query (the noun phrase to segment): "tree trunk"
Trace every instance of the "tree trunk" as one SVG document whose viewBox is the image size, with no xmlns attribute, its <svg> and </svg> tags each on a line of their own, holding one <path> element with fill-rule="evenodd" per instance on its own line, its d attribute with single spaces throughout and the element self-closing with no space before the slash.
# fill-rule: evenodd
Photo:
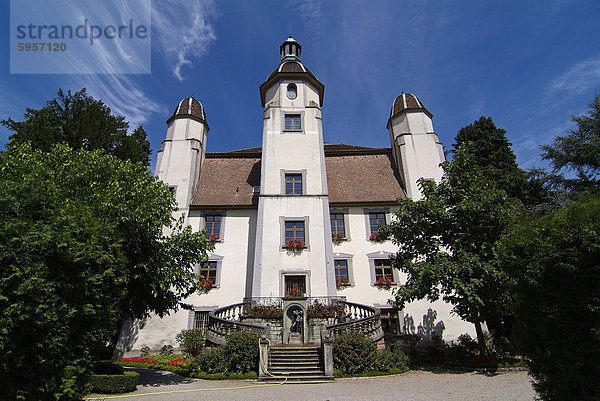
<svg viewBox="0 0 600 401">
<path fill-rule="evenodd" d="M 486 344 L 484 334 L 482 328 L 481 323 L 478 319 L 474 324 L 476 329 L 477 338 L 479 346 L 480 354 L 482 356 L 487 354 Z"/>
</svg>

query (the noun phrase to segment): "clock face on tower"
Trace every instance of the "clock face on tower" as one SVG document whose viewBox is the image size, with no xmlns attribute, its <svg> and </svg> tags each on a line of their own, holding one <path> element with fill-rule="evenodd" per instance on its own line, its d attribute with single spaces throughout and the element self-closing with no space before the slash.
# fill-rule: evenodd
<svg viewBox="0 0 600 401">
<path fill-rule="evenodd" d="M 294 100 L 297 96 L 297 89 L 295 84 L 289 84 L 287 87 L 287 96 L 290 100 Z"/>
</svg>

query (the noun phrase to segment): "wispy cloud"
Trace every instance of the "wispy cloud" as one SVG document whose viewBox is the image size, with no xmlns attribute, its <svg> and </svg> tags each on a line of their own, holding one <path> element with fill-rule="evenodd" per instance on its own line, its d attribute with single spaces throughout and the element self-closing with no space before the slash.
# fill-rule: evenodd
<svg viewBox="0 0 600 401">
<path fill-rule="evenodd" d="M 165 61 L 171 66 L 173 73 L 179 81 L 183 81 L 185 77 L 182 70 L 184 66 L 192 66 L 194 59 L 200 58 L 207 53 L 211 45 L 216 39 L 214 28 L 210 21 L 215 15 L 213 0 L 175 1 L 171 0 L 153 1 L 153 46 L 161 52 Z"/>
<path fill-rule="evenodd" d="M 86 87 L 88 94 L 97 99 L 100 99 L 111 108 L 113 114 L 124 116 L 129 123 L 130 130 L 132 130 L 148 121 L 151 114 L 155 112 L 166 113 L 167 109 L 166 106 L 156 102 L 149 98 L 135 81 L 135 76 L 131 75 L 77 75 L 70 79 L 69 86 L 76 88 Z"/>
<path fill-rule="evenodd" d="M 327 25 L 326 22 L 325 15 L 322 9 L 322 0 L 295 0 L 291 3 L 293 9 L 302 17 L 304 21 L 310 28 L 314 39 L 318 40 L 323 37 Z M 293 27 L 289 28 L 293 30 Z"/>
<path fill-rule="evenodd" d="M 600 87 L 600 57 L 597 58 L 593 58 L 576 64 L 571 67 L 561 75 L 550 82 L 548 88 L 551 93 L 568 92 L 575 95 L 583 94 L 591 89 Z"/>
</svg>

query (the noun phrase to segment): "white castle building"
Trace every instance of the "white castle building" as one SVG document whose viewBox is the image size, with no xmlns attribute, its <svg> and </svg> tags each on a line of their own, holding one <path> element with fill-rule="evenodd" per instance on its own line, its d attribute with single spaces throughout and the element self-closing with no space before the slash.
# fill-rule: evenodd
<svg viewBox="0 0 600 401">
<path fill-rule="evenodd" d="M 198 274 L 213 280 L 214 286 L 208 293 L 192 295 L 186 302 L 194 305 L 194 311 L 181 310 L 164 318 L 153 317 L 133 325 L 124 331 L 125 350 L 134 353 L 145 345 L 155 350 L 166 344 L 175 345 L 175 335 L 183 329 L 207 327 L 210 311 L 250 299 L 281 299 L 291 291 L 298 291 L 309 297 L 344 297 L 349 302 L 378 307 L 383 331 L 394 333 L 417 333 L 427 338 L 436 333 L 450 340 L 465 332 L 473 333 L 473 326 L 450 314 L 451 306 L 443 302 L 417 301 L 398 311 L 387 305 L 392 292 L 380 283 L 388 276 L 392 279 L 392 287 L 405 279 L 399 271 L 391 269 L 389 258 L 398 249 L 391 241 L 377 242 L 372 237 L 379 225 L 389 223 L 398 199 L 419 199 L 421 195 L 416 181 L 421 178 L 438 181 L 443 174 L 439 164 L 445 160 L 442 146 L 432 124 L 432 115 L 415 95 L 402 93 L 393 101 L 387 124 L 391 146 L 387 148 L 373 148 L 344 144 L 328 144 L 324 142 L 322 115 L 324 85 L 300 62 L 301 45 L 290 36 L 280 47 L 281 62 L 260 87 L 261 104 L 264 108 L 262 146 L 219 153 L 206 152 L 210 138 L 207 116 L 201 103 L 193 97 L 182 99 L 168 120 L 166 137 L 158 154 L 155 175 L 173 188 L 180 211 L 194 230 L 205 230 L 215 241 L 215 248 L 207 262 L 198 267 Z M 292 239 L 298 240 L 294 249 Z"/>
</svg>

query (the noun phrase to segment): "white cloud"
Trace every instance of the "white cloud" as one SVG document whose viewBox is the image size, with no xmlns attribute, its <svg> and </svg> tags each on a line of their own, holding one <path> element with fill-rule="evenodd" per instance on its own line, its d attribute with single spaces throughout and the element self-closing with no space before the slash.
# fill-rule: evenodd
<svg viewBox="0 0 600 401">
<path fill-rule="evenodd" d="M 553 93 L 561 92 L 565 91 L 575 95 L 583 94 L 591 89 L 596 88 L 600 85 L 600 58 L 593 58 L 576 64 L 571 67 L 561 75 L 550 82 L 549 86 L 549 91 Z"/>
<path fill-rule="evenodd" d="M 135 75 L 78 75 L 71 78 L 69 85 L 77 89 L 86 87 L 88 94 L 97 99 L 100 99 L 111 108 L 113 114 L 124 116 L 129 123 L 130 131 L 145 123 L 152 112 L 167 113 L 167 107 L 153 101 L 146 96 L 140 87 L 134 80 Z"/>
<path fill-rule="evenodd" d="M 161 52 L 165 61 L 169 64 L 178 80 L 182 82 L 185 78 L 182 70 L 184 66 L 192 66 L 193 60 L 201 57 L 207 53 L 211 45 L 216 39 L 214 28 L 210 21 L 214 14 L 214 3 L 210 0 L 175 1 L 171 0 L 153 1 L 153 14 L 152 18 L 153 30 L 153 46 Z"/>
</svg>

